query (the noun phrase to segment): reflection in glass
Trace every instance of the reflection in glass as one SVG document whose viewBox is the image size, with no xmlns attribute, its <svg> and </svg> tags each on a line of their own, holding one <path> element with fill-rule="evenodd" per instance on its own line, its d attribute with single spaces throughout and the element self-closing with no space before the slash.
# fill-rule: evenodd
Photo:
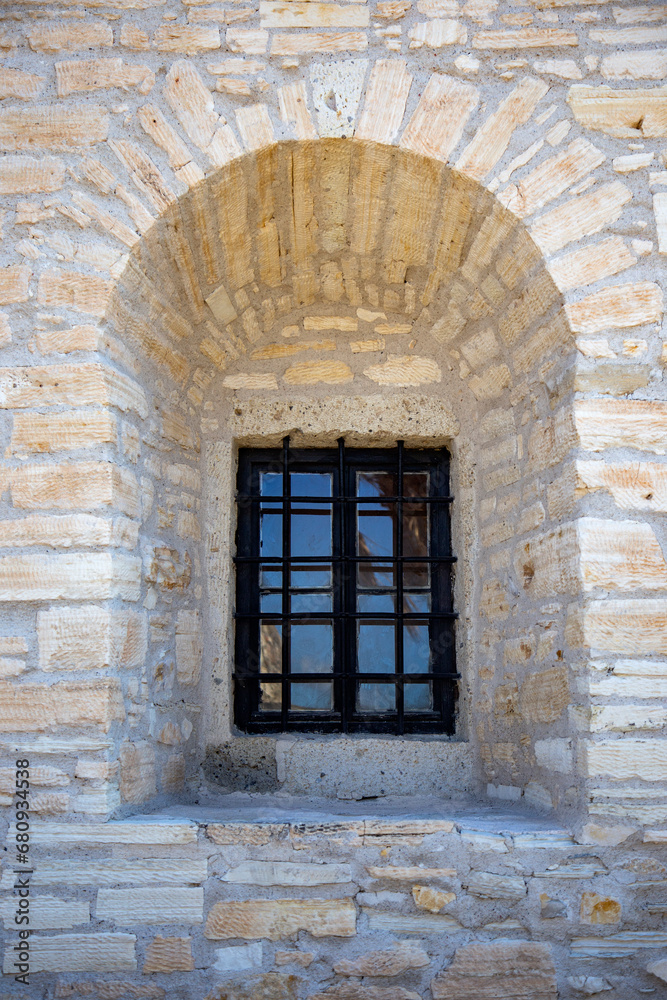
<svg viewBox="0 0 667 1000">
<path fill-rule="evenodd" d="M 291 673 L 304 673 L 308 672 L 327 673 L 333 672 L 333 629 L 330 622 L 319 622 L 315 624 L 292 624 L 290 632 L 291 668 Z"/>
<path fill-rule="evenodd" d="M 403 554 L 404 558 L 415 558 L 428 555 L 430 539 L 428 527 L 429 523 L 427 503 L 404 502 L 403 507 L 403 530 L 402 534 Z M 429 569 L 428 564 L 407 563 L 404 572 L 404 587 L 425 588 L 430 586 Z M 427 496 L 429 488 L 429 477 L 427 473 L 405 473 L 404 478 L 404 492 L 407 497 Z"/>
<path fill-rule="evenodd" d="M 331 682 L 323 683 L 292 683 L 291 688 L 291 709 L 298 712 L 329 711 L 333 710 L 333 686 Z"/>
<path fill-rule="evenodd" d="M 421 673 L 428 672 L 430 668 L 430 655 L 429 628 L 426 623 L 417 623 L 413 621 L 404 627 L 403 645 L 404 653 L 404 673 Z"/>
<path fill-rule="evenodd" d="M 393 684 L 372 684 L 360 683 L 358 687 L 357 700 L 357 709 L 362 712 L 377 713 L 395 711 L 396 705 L 395 688 Z"/>
<path fill-rule="evenodd" d="M 393 673 L 395 669 L 395 630 L 393 622 L 381 623 L 370 623 L 363 621 L 358 624 L 358 663 L 360 672 L 387 673 Z"/>
<path fill-rule="evenodd" d="M 272 622 L 260 622 L 260 673 L 282 673 L 282 627 Z M 277 682 L 266 682 L 260 684 L 261 709 L 269 711 L 281 709 L 281 684 Z"/>
<path fill-rule="evenodd" d="M 378 503 L 363 503 L 357 505 L 357 555 L 362 556 L 378 556 L 393 557 L 395 544 L 394 531 L 396 516 L 395 504 L 382 500 L 382 497 L 394 497 L 396 490 L 396 478 L 393 474 L 378 472 L 359 472 L 357 476 L 357 497 L 378 497 Z M 367 587 L 391 586 L 394 582 L 393 566 L 389 565 L 366 563 L 360 563 L 358 567 L 358 582 L 360 586 Z"/>
</svg>

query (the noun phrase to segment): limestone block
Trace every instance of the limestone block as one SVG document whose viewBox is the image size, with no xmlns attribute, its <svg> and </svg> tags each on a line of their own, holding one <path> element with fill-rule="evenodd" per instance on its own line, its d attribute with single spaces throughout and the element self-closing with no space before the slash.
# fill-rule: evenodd
<svg viewBox="0 0 667 1000">
<path fill-rule="evenodd" d="M 479 102 L 479 93 L 475 88 L 454 78 L 440 74 L 432 74 L 427 84 L 400 140 L 400 146 L 446 162 L 458 144 L 470 115 Z"/>
<path fill-rule="evenodd" d="M 145 801 L 156 795 L 155 751 L 152 745 L 146 742 L 132 743 L 126 742 L 120 748 L 120 788 L 122 799 L 127 802 L 137 804 Z"/>
<path fill-rule="evenodd" d="M 183 167 L 190 162 L 192 158 L 190 150 L 166 119 L 157 106 L 147 103 L 137 109 L 137 117 L 142 127 L 158 146 L 165 150 L 169 159 L 169 165 L 175 170 Z"/>
<path fill-rule="evenodd" d="M 335 330 L 341 332 L 356 332 L 358 329 L 358 322 L 354 317 L 344 316 L 340 317 L 336 316 L 305 316 L 303 322 L 304 330 L 309 331 L 314 331 Z"/>
<path fill-rule="evenodd" d="M 354 936 L 356 932 L 356 913 L 353 900 L 342 898 L 329 900 L 321 899 L 297 900 L 285 899 L 217 902 L 210 910 L 206 921 L 205 936 L 210 939 L 244 938 L 248 939 L 267 938 L 271 940 L 279 940 L 304 929 L 315 937 L 333 936 L 340 937 Z"/>
<path fill-rule="evenodd" d="M 518 900 L 523 898 L 526 894 L 526 885 L 523 877 L 508 875 L 497 875 L 486 872 L 472 872 L 467 882 L 464 886 L 470 894 L 479 898 L 492 899 L 501 899 Z"/>
<path fill-rule="evenodd" d="M 573 771 L 573 751 L 571 739 L 555 738 L 535 741 L 534 748 L 537 765 L 564 775 Z"/>
<path fill-rule="evenodd" d="M 49 22 L 32 26 L 26 32 L 30 48 L 34 51 L 48 53 L 64 50 L 69 51 L 85 51 L 93 48 L 113 46 L 113 32 L 111 26 L 102 22 L 98 23 L 90 22 L 84 24 Z"/>
<path fill-rule="evenodd" d="M 418 935 L 441 934 L 447 935 L 466 931 L 464 926 L 454 918 L 446 914 L 403 914 L 399 912 L 383 911 L 378 911 L 368 907 L 362 907 L 362 911 L 367 918 L 369 930 L 374 931 L 388 932 L 394 934 L 414 934 Z"/>
<path fill-rule="evenodd" d="M 144 974 L 153 973 L 168 973 L 180 971 L 194 971 L 194 965 L 191 938 L 169 937 L 156 936 L 146 947 L 146 957 L 142 971 Z"/>
<path fill-rule="evenodd" d="M 667 655 L 667 601 L 656 599 L 644 600 L 603 600 L 592 602 L 582 608 L 574 606 L 570 608 L 566 633 L 571 644 L 633 655 L 657 653 Z"/>
<path fill-rule="evenodd" d="M 620 825 L 610 826 L 601 826 L 596 823 L 590 822 L 584 825 L 579 841 L 584 844 L 595 846 L 617 846 L 625 841 L 636 832 L 635 828 L 631 826 Z"/>
<path fill-rule="evenodd" d="M 617 220 L 621 216 L 624 206 L 631 200 L 632 195 L 628 188 L 618 180 L 610 184 L 604 185 L 585 195 L 580 195 L 558 207 L 538 217 L 530 228 L 531 235 L 543 252 L 549 255 L 561 249 L 569 243 L 600 231 Z"/>
<path fill-rule="evenodd" d="M 79 462 L 50 465 L 27 465 L 15 471 L 11 476 L 10 485 L 13 506 L 22 509 L 54 508 L 69 509 L 77 508 L 92 509 L 105 506 L 114 506 L 133 518 L 141 514 L 139 486 L 133 473 L 108 462 Z"/>
<path fill-rule="evenodd" d="M 562 292 L 575 287 L 581 287 L 620 272 L 634 265 L 636 260 L 621 237 L 612 236 L 550 260 L 548 267 L 551 275 Z"/>
<path fill-rule="evenodd" d="M 455 20 L 442 18 L 437 18 L 424 22 L 419 22 L 407 32 L 410 40 L 409 48 L 414 49 L 423 47 L 440 48 L 446 45 L 456 45 L 465 44 L 467 40 L 467 30 L 461 22 Z"/>
<path fill-rule="evenodd" d="M 42 192 L 53 192 L 62 188 L 65 176 L 65 166 L 63 161 L 57 158 L 47 156 L 38 158 L 27 156 L 16 156 L 6 155 L 0 162 L 0 194 L 20 194 L 24 195 Z"/>
<path fill-rule="evenodd" d="M 195 844 L 197 840 L 197 825 L 188 822 L 144 820 L 145 821 L 120 821 L 105 823 L 92 823 L 80 824 L 45 822 L 34 823 L 31 827 L 31 842 L 42 845 L 89 844 L 164 845 L 162 846 Z M 13 833 L 10 829 L 8 843 L 12 843 Z M 61 745 L 58 752 L 65 752 L 67 746 Z M 66 744 L 71 748 L 73 739 Z"/>
<path fill-rule="evenodd" d="M 285 122 L 294 124 L 297 139 L 313 139 L 317 137 L 308 108 L 306 86 L 305 81 L 300 81 L 296 83 L 278 88 L 278 99 L 281 119 Z"/>
<path fill-rule="evenodd" d="M 231 52 L 241 52 L 251 55 L 253 54 L 258 55 L 266 52 L 269 36 L 268 31 L 261 29 L 245 29 L 232 27 L 226 31 L 226 45 Z"/>
<path fill-rule="evenodd" d="M 353 881 L 349 865 L 325 864 L 300 864 L 288 862 L 254 861 L 246 861 L 222 875 L 221 880 L 225 882 L 247 884 L 261 886 L 314 886 L 328 884 L 344 884 Z"/>
<path fill-rule="evenodd" d="M 570 144 L 564 151 L 544 161 L 516 184 L 510 185 L 499 194 L 499 201 L 521 218 L 525 218 L 564 192 L 569 187 L 585 177 L 605 160 L 605 155 L 585 139 L 579 138 Z"/>
<path fill-rule="evenodd" d="M 405 60 L 398 59 L 377 60 L 373 65 L 366 91 L 363 109 L 355 132 L 356 138 L 372 141 L 390 143 L 395 139 L 401 125 L 413 76 L 407 71 Z"/>
<path fill-rule="evenodd" d="M 601 896 L 594 892 L 584 892 L 581 897 L 580 908 L 580 919 L 582 923 L 593 924 L 614 924 L 621 922 L 621 905 L 617 900 Z"/>
<path fill-rule="evenodd" d="M 254 942 L 248 945 L 230 946 L 216 951 L 216 961 L 212 967 L 218 971 L 240 971 L 255 968 L 261 968 L 262 960 L 263 946 L 261 942 Z M 285 953 L 276 952 L 275 957 L 276 964 L 288 964 L 279 961 L 278 956 Z M 300 953 L 288 953 L 300 955 Z"/>
<path fill-rule="evenodd" d="M 446 905 L 456 899 L 455 893 L 445 892 L 426 886 L 413 886 L 412 891 L 413 898 L 418 908 L 426 910 L 432 913 L 437 913 Z"/>
<path fill-rule="evenodd" d="M 440 382 L 442 377 L 440 367 L 434 359 L 408 355 L 404 356 L 389 354 L 387 360 L 380 364 L 371 366 L 364 370 L 364 376 L 381 385 L 392 385 L 402 387 L 414 386 L 436 382 Z"/>
<path fill-rule="evenodd" d="M 45 78 L 34 74 L 15 69 L 1 67 L 0 72 L 0 98 L 10 98 L 22 100 L 32 100 L 40 94 L 45 84 Z"/>
<path fill-rule="evenodd" d="M 28 286 L 32 273 L 29 267 L 22 265 L 13 265 L 5 267 L 0 267 L 0 304 L 7 305 L 28 301 Z"/>
<path fill-rule="evenodd" d="M 214 108 L 213 97 L 194 65 L 186 60 L 177 60 L 172 65 L 167 75 L 164 90 L 165 98 L 188 136 L 198 147 L 205 150 L 212 142 L 219 118 Z"/>
<path fill-rule="evenodd" d="M 579 43 L 577 34 L 566 30 L 545 28 L 523 28 L 516 30 L 503 30 L 479 32 L 473 38 L 473 48 L 494 50 L 555 47 L 570 46 L 577 46 Z"/>
<path fill-rule="evenodd" d="M 667 740 L 657 739 L 632 739 L 626 736 L 621 740 L 609 739 L 603 742 L 589 743 L 587 750 L 588 773 L 590 776 L 605 775 L 615 780 L 625 780 L 636 778 L 646 781 L 663 781 L 667 761 Z"/>
<path fill-rule="evenodd" d="M 661 931 L 622 931 L 613 935 L 607 935 L 603 937 L 593 937 L 573 938 L 571 942 L 572 956 L 579 958 L 624 958 L 633 955 L 637 949 L 650 948 L 654 949 L 667 947 L 667 934 Z"/>
<path fill-rule="evenodd" d="M 80 600 L 98 600 L 116 596 L 133 601 L 138 600 L 140 592 L 141 560 L 134 557 L 101 553 L 79 553 L 52 555 L 27 555 L 0 557 L 0 601 L 31 601 L 57 599 Z"/>
<path fill-rule="evenodd" d="M 220 34 L 217 28 L 192 25 L 185 25 L 165 24 L 157 28 L 153 35 L 153 46 L 160 51 L 186 53 L 190 55 L 202 50 L 220 49 Z"/>
<path fill-rule="evenodd" d="M 665 454 L 667 450 L 665 431 L 667 424 L 667 404 L 651 400 L 612 400 L 592 399 L 575 401 L 574 408 L 575 425 L 582 447 L 587 450 L 596 452 L 612 447 L 625 447 Z"/>
<path fill-rule="evenodd" d="M 458 870 L 451 868 L 423 868 L 419 866 L 396 866 L 384 865 L 382 866 L 371 866 L 367 867 L 368 874 L 375 879 L 384 879 L 404 881 L 424 880 L 430 878 L 455 877 Z"/>
<path fill-rule="evenodd" d="M 614 327 L 628 328 L 661 321 L 663 312 L 663 296 L 659 287 L 653 282 L 641 282 L 634 284 L 616 285 L 599 291 L 575 303 L 567 304 L 565 308 L 573 330 L 577 333 L 592 334 Z"/>
<path fill-rule="evenodd" d="M 579 540 L 582 580 L 585 591 L 600 587 L 608 589 L 631 590 L 639 589 L 662 590 L 667 589 L 667 565 L 660 546 L 652 528 L 648 525 L 633 521 L 614 522 L 596 518 L 581 518 L 577 528 Z"/>
<path fill-rule="evenodd" d="M 343 982 L 329 988 L 323 991 L 312 994 L 309 1000 L 420 1000 L 420 995 L 415 992 L 399 986 L 383 987 L 364 986 Z"/>
<path fill-rule="evenodd" d="M 67 308 L 97 316 L 103 316 L 107 306 L 112 283 L 100 277 L 88 275 L 73 271 L 66 271 L 59 269 L 53 269 L 42 274 L 39 281 L 37 294 L 39 304 L 48 308 Z"/>
<path fill-rule="evenodd" d="M 58 929 L 71 929 L 78 925 L 90 923 L 89 902 L 60 899 L 50 896 L 32 896 L 30 903 L 29 917 L 31 930 Z M 17 930 L 14 920 L 17 910 L 18 898 L 11 895 L 0 900 L 0 917 L 4 922 L 6 930 Z"/>
<path fill-rule="evenodd" d="M 103 679 L 87 682 L 63 682 L 53 686 L 39 685 L 16 685 L 0 681 L 0 730 L 7 732 L 38 731 L 65 726 L 80 726 L 99 725 L 106 733 L 114 722 L 124 718 L 120 684 L 116 679 Z"/>
<path fill-rule="evenodd" d="M 75 861 L 44 859 L 35 865 L 35 871 L 31 879 L 31 885 L 60 884 L 70 886 L 89 886 L 112 887 L 126 883 L 140 886 L 169 885 L 195 885 L 204 882 L 207 877 L 207 863 L 205 858 L 139 858 L 125 859 L 119 858 L 104 860 L 87 860 L 83 867 Z M 2 888 L 8 887 L 3 880 Z"/>
<path fill-rule="evenodd" d="M 134 185 L 146 198 L 158 213 L 163 213 L 175 199 L 175 195 L 166 182 L 163 176 L 151 158 L 144 153 L 136 144 L 120 140 L 111 140 L 108 144 L 120 161 L 127 169 Z M 201 296 L 198 290 L 192 297 L 196 299 L 195 312 L 201 303 Z M 187 251 L 182 251 L 183 266 L 185 269 L 187 258 Z"/>
<path fill-rule="evenodd" d="M 348 365 L 337 361 L 309 361 L 298 363 L 287 368 L 284 374 L 284 380 L 289 385 L 314 385 L 320 383 L 333 385 L 345 383 L 353 380 L 354 376 Z"/>
<path fill-rule="evenodd" d="M 287 826 L 283 824 L 276 824 L 266 823 L 256 824 L 235 823 L 217 824 L 213 823 L 208 825 L 206 829 L 207 838 L 217 844 L 223 846 L 238 844 L 245 844 L 251 846 L 263 846 L 269 843 L 273 837 L 278 837 L 287 832 Z"/>
<path fill-rule="evenodd" d="M 281 28 L 356 27 L 368 27 L 370 22 L 369 12 L 367 8 L 346 4 L 314 2 L 315 1 L 290 0 L 286 3 L 282 0 L 260 0 L 260 24 L 262 28 Z"/>
<path fill-rule="evenodd" d="M 650 974 L 655 976 L 661 980 L 667 983 L 667 959 L 663 959 L 649 963 L 646 967 L 646 971 Z"/>
<path fill-rule="evenodd" d="M 457 949 L 452 963 L 431 982 L 431 990 L 434 1000 L 495 1000 L 502 996 L 529 997 L 533 1000 L 556 1000 L 558 995 L 553 961 L 550 947 L 544 944 L 524 941 L 500 941 L 489 944 L 472 944 Z"/>
<path fill-rule="evenodd" d="M 201 670 L 202 652 L 201 622 L 199 612 L 182 610 L 178 612 L 176 626 L 176 650 L 177 678 L 180 684 L 198 684 Z"/>
<path fill-rule="evenodd" d="M 536 672 L 528 676 L 520 686 L 520 710 L 523 718 L 531 722 L 554 722 L 560 717 L 567 706 L 569 701 L 569 688 L 567 667 L 563 665 Z"/>
<path fill-rule="evenodd" d="M 368 40 L 365 32 L 360 31 L 340 32 L 313 32 L 306 34 L 275 34 L 272 39 L 271 50 L 271 56 L 281 56 L 297 55 L 303 53 L 328 53 L 350 51 L 363 51 L 367 48 Z"/>
<path fill-rule="evenodd" d="M 515 130 L 528 121 L 540 99 L 547 93 L 548 85 L 541 80 L 528 77 L 522 79 L 512 93 L 501 102 L 496 111 L 486 121 L 477 132 L 456 163 L 456 168 L 476 180 L 482 180 L 498 162 L 507 149 Z M 473 41 L 473 45 L 480 36 L 478 34 Z"/>
<path fill-rule="evenodd" d="M 135 943 L 136 939 L 134 935 L 97 932 L 96 933 L 32 937 L 30 944 L 30 973 L 47 972 L 108 972 L 131 971 L 136 969 Z M 14 974 L 14 941 L 10 940 L 6 946 L 4 958 L 4 972 Z"/>
<path fill-rule="evenodd" d="M 135 924 L 201 924 L 203 920 L 203 889 L 199 888 L 170 887 L 164 888 L 153 886 L 149 888 L 110 889 L 102 888 L 98 890 L 96 913 L 98 919 L 112 922 L 117 925 L 128 926 Z"/>
<path fill-rule="evenodd" d="M 356 959 L 339 961 L 333 967 L 335 973 L 344 976 L 382 976 L 387 977 L 400 975 L 411 969 L 422 968 L 430 964 L 430 958 L 418 941 L 401 941 L 394 944 L 390 949 L 367 952 Z"/>
<path fill-rule="evenodd" d="M 42 149 L 68 151 L 74 148 L 88 147 L 106 139 L 108 134 L 109 116 L 105 108 L 94 105 L 82 105 L 64 108 L 46 105 L 32 107 L 28 109 L 8 108 L 0 110 L 0 150 L 13 151 Z"/>
<path fill-rule="evenodd" d="M 89 547 L 99 546 L 108 547 L 124 547 L 131 550 L 137 545 L 139 524 L 126 518 L 106 519 L 85 514 L 49 516 L 32 515 L 0 521 L 0 547 L 13 547 L 27 545 L 46 545 L 56 548 Z"/>
<path fill-rule="evenodd" d="M 37 618 L 37 631 L 39 646 L 39 665 L 42 670 L 72 669 L 137 668 L 143 666 L 147 648 L 147 627 L 145 613 L 126 611 L 114 611 L 98 606 L 53 609 L 39 612 Z"/>
<path fill-rule="evenodd" d="M 594 87 L 583 85 L 573 85 L 570 90 L 567 100 L 577 121 L 583 126 L 618 137 L 643 137 L 652 138 L 667 135 L 667 88 L 663 87 L 648 89 L 620 90 L 606 86 Z"/>
<path fill-rule="evenodd" d="M 125 90 L 136 85 L 139 93 L 146 95 L 155 83 L 155 77 L 148 67 L 137 64 L 128 64 L 118 57 L 109 59 L 92 59 L 55 62 L 57 92 L 59 97 L 65 97 L 77 92 L 84 92 L 118 87 Z"/>
</svg>

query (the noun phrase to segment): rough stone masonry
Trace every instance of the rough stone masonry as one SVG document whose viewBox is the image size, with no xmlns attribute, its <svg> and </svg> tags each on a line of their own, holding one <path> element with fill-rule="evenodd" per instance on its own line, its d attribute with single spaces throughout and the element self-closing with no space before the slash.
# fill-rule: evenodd
<svg viewBox="0 0 667 1000">
<path fill-rule="evenodd" d="M 7 851 L 2 856 L 3 997 L 131 1000 L 549 1000 L 604 995 L 616 1000 L 664 994 L 667 981 L 667 529 L 664 273 L 667 229 L 667 6 L 637 0 L 80 0 L 4 0 L 0 8 L 0 540 L 0 791 Z M 275 446 L 286 433 L 304 447 L 327 444 L 445 446 L 451 452 L 460 685 L 454 739 L 242 737 L 231 719 L 235 455 L 239 445 Z M 15 981 L 16 760 L 30 760 L 30 985 Z"/>
</svg>

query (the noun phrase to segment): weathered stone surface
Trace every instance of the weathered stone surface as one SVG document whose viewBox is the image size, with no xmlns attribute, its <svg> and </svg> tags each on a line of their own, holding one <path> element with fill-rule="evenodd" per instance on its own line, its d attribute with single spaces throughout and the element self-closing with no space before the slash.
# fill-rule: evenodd
<svg viewBox="0 0 667 1000">
<path fill-rule="evenodd" d="M 447 969 L 432 981 L 431 990 L 435 1000 L 496 1000 L 500 997 L 528 997 L 532 1000 L 556 1000 L 557 992 L 554 966 L 550 946 L 524 941 L 504 941 L 491 944 L 473 944 L 457 949 L 454 959 Z"/>
<path fill-rule="evenodd" d="M 286 974 L 270 972 L 259 976 L 247 977 L 240 981 L 236 980 L 214 988 L 211 992 L 206 995 L 205 1000 L 297 1000 L 297 991 L 302 981 L 298 976 Z"/>
<path fill-rule="evenodd" d="M 444 892 L 431 887 L 421 886 L 414 886 L 412 889 L 412 896 L 418 908 L 426 910 L 433 913 L 437 913 L 446 905 L 456 899 L 455 893 L 449 892 Z"/>
<path fill-rule="evenodd" d="M 113 722 L 124 718 L 124 713 L 119 680 L 109 678 L 84 682 L 62 682 L 53 686 L 33 684 L 14 685 L 6 682 L 0 682 L 0 729 L 6 732 L 41 731 L 62 726 L 99 726 L 104 732 L 108 731 Z"/>
<path fill-rule="evenodd" d="M 203 888 L 183 888 L 171 886 L 166 888 L 152 886 L 148 888 L 112 889 L 101 888 L 97 893 L 97 919 L 109 921 L 122 926 L 131 926 L 135 924 L 200 924 L 203 920 Z"/>
<path fill-rule="evenodd" d="M 123 800 L 136 804 L 146 801 L 156 794 L 155 750 L 152 744 L 145 741 L 134 743 L 128 741 L 121 746 L 120 753 L 120 791 Z"/>
<path fill-rule="evenodd" d="M 153 973 L 168 973 L 180 971 L 194 971 L 194 959 L 192 953 L 192 944 L 190 938 L 170 937 L 164 937 L 157 935 L 148 945 L 146 951 L 146 958 L 142 970 L 144 974 Z"/>
<path fill-rule="evenodd" d="M 665 439 L 665 428 L 667 424 L 667 403 L 650 400 L 634 400 L 630 401 L 591 399 L 575 401 L 574 411 L 575 424 L 582 446 L 589 451 L 600 451 L 610 447 L 628 447 L 660 454 L 667 453 L 667 443 Z"/>
<path fill-rule="evenodd" d="M 136 969 L 135 945 L 136 939 L 134 935 L 99 932 L 94 934 L 77 934 L 33 937 L 31 941 L 30 954 L 31 972 L 75 972 L 79 971 L 112 972 Z M 11 939 L 6 946 L 4 960 L 4 972 L 14 974 L 14 958 L 13 943 Z"/>
<path fill-rule="evenodd" d="M 0 369 L 0 408 L 20 409 L 37 406 L 69 405 L 73 406 L 98 405 L 113 405 L 124 411 L 134 410 L 144 418 L 147 414 L 145 396 L 142 389 L 132 380 L 105 365 L 94 363 L 86 363 L 78 365 L 60 365 L 11 368 Z M 3 285 L 0 276 L 0 290 Z"/>
<path fill-rule="evenodd" d="M 349 899 L 326 900 L 320 899 L 300 900 L 278 899 L 215 903 L 209 912 L 206 923 L 205 936 L 210 939 L 244 938 L 248 939 L 265 938 L 279 940 L 301 930 L 306 930 L 315 937 L 331 936 L 350 937 L 356 933 L 356 913 L 353 901 Z"/>
<path fill-rule="evenodd" d="M 580 918 L 582 923 L 591 924 L 618 924 L 621 920 L 621 905 L 617 900 L 602 896 L 594 892 L 586 892 L 581 895 L 580 910 Z"/>
<path fill-rule="evenodd" d="M 74 109 L 48 106 L 27 109 L 9 108 L 0 110 L 0 150 L 12 151 L 41 149 L 67 151 L 72 148 L 87 147 L 103 141 L 108 137 L 109 117 L 107 110 L 101 106 L 81 105 Z"/>
<path fill-rule="evenodd" d="M 228 871 L 220 878 L 226 882 L 263 886 L 288 885 L 313 886 L 327 884 L 345 884 L 353 879 L 348 865 L 312 864 L 301 864 L 288 862 L 248 861 Z"/>
<path fill-rule="evenodd" d="M 29 914 L 31 930 L 58 929 L 69 929 L 84 924 L 88 924 L 90 919 L 90 904 L 85 901 L 60 899 L 52 896 L 39 896 L 31 899 Z M 16 930 L 15 918 L 17 911 L 18 898 L 9 894 L 0 901 L 0 918 L 4 921 L 5 930 Z"/>
<path fill-rule="evenodd" d="M 111 555 L 103 553 L 80 553 L 53 556 L 37 555 L 27 555 L 0 557 L 0 601 L 28 601 L 58 599 L 77 600 L 96 600 L 119 596 L 135 602 L 139 596 L 141 560 L 129 556 Z"/>
<path fill-rule="evenodd" d="M 85 843 L 89 844 L 164 845 L 162 846 L 196 844 L 197 828 L 193 823 L 174 821 L 168 822 L 160 821 L 120 822 L 75 824 L 69 823 L 41 822 L 32 824 L 31 839 L 36 844 L 44 845 Z M 58 746 L 58 752 L 63 753 L 63 746 Z M 11 830 L 8 836 L 12 836 Z"/>
<path fill-rule="evenodd" d="M 142 666 L 147 649 L 147 627 L 145 614 L 136 612 L 112 612 L 107 608 L 94 606 L 64 608 L 39 612 L 37 622 L 40 667 L 45 670 L 64 669 L 100 669 L 106 667 L 125 668 Z"/>
<path fill-rule="evenodd" d="M 667 135 L 667 88 L 625 90 L 613 89 L 607 86 L 593 87 L 575 84 L 570 90 L 568 102 L 577 121 L 583 126 L 619 137 L 643 136 L 649 138 Z"/>
<path fill-rule="evenodd" d="M 510 875 L 497 875 L 486 872 L 472 872 L 467 882 L 462 883 L 470 894 L 480 898 L 520 900 L 526 895 L 526 883 L 522 877 Z"/>
<path fill-rule="evenodd" d="M 362 912 L 367 916 L 369 929 L 375 931 L 381 931 L 399 934 L 446 934 L 462 932 L 466 929 L 458 920 L 446 914 L 404 914 L 397 912 L 375 910 L 369 907 L 362 907 Z"/>
<path fill-rule="evenodd" d="M 317 993 L 311 995 L 310 1000 L 421 1000 L 420 995 L 403 987 L 397 986 L 384 987 L 364 986 L 343 982 Z"/>
<path fill-rule="evenodd" d="M 368 952 L 356 959 L 340 961 L 333 966 L 334 971 L 339 975 L 348 976 L 397 976 L 411 969 L 423 968 L 431 963 L 428 955 L 418 942 L 402 941 L 395 944 L 391 949 Z"/>
</svg>

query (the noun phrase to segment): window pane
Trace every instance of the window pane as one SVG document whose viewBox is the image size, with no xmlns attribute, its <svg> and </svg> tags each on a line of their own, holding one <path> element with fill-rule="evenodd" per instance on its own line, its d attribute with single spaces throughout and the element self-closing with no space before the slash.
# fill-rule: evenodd
<svg viewBox="0 0 667 1000">
<path fill-rule="evenodd" d="M 429 628 L 427 623 L 409 622 L 403 629 L 404 673 L 419 673 L 430 672 L 430 653 Z"/>
<path fill-rule="evenodd" d="M 314 624 L 293 624 L 290 629 L 291 669 L 292 673 L 304 673 L 308 672 L 329 673 L 333 671 L 333 629 L 330 622 L 318 622 Z"/>
<path fill-rule="evenodd" d="M 396 477 L 390 473 L 374 472 L 357 473 L 357 497 L 378 497 L 378 503 L 363 503 L 357 505 L 357 555 L 362 556 L 393 556 L 395 551 L 395 527 L 396 509 L 394 503 L 383 501 L 382 496 L 394 496 L 396 492 Z M 392 585 L 394 581 L 393 566 L 385 564 L 360 563 L 358 567 L 358 582 L 361 587 L 374 587 Z"/>
<path fill-rule="evenodd" d="M 332 596 L 331 592 L 304 593 L 296 592 L 291 593 L 291 611 L 294 613 L 323 613 L 332 611 Z"/>
<path fill-rule="evenodd" d="M 357 660 L 359 672 L 390 673 L 395 672 L 395 627 L 393 622 L 383 622 L 367 623 L 363 621 L 358 624 L 358 641 Z"/>
<path fill-rule="evenodd" d="M 260 476 L 260 492 L 263 497 L 280 497 L 282 494 L 282 480 L 283 478 L 281 473 L 266 472 L 262 472 Z"/>
<path fill-rule="evenodd" d="M 270 613 L 281 614 L 282 610 L 282 597 L 281 593 L 262 593 L 260 596 L 260 611 Z"/>
<path fill-rule="evenodd" d="M 282 514 L 276 512 L 272 510 L 267 510 L 263 508 L 261 512 L 260 533 L 260 556 L 267 558 L 278 558 L 282 557 Z"/>
<path fill-rule="evenodd" d="M 260 673 L 282 673 L 282 626 L 273 622 L 260 622 Z"/>
<path fill-rule="evenodd" d="M 291 710 L 307 712 L 322 711 L 333 711 L 333 686 L 331 682 L 323 683 L 291 683 Z"/>
<path fill-rule="evenodd" d="M 327 588 L 332 586 L 332 576 L 330 564 L 318 564 L 298 565 L 292 567 L 291 576 L 291 587 L 294 589 L 302 589 Z"/>
<path fill-rule="evenodd" d="M 282 684 L 274 682 L 272 683 L 260 683 L 260 709 L 263 711 L 280 711 L 282 704 Z"/>
<path fill-rule="evenodd" d="M 360 612 L 368 612 L 395 613 L 395 594 L 391 592 L 379 593 L 370 593 L 360 592 L 357 597 L 357 610 Z"/>
<path fill-rule="evenodd" d="M 403 554 L 406 559 L 429 555 L 429 528 L 428 505 L 424 503 L 407 503 L 403 504 Z M 407 563 L 404 570 L 404 587 L 419 587 L 428 588 L 430 584 L 428 564 Z M 404 495 L 411 497 L 428 495 L 429 477 L 427 473 L 409 473 L 404 475 Z"/>
<path fill-rule="evenodd" d="M 431 686 L 428 684 L 406 684 L 404 687 L 404 710 L 406 713 L 411 712 L 424 712 L 432 710 L 432 703 Z"/>
<path fill-rule="evenodd" d="M 391 684 L 373 684 L 359 683 L 357 698 L 357 710 L 361 712 L 376 713 L 395 711 L 396 705 L 395 685 Z"/>
</svg>

